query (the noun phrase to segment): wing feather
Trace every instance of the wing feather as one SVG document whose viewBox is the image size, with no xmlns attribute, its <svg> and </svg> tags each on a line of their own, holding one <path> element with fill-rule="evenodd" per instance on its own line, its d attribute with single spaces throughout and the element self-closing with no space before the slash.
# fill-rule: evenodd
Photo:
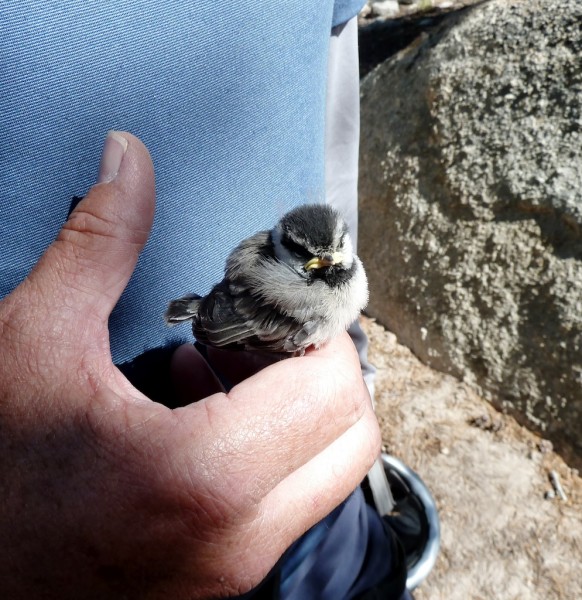
<svg viewBox="0 0 582 600">
<path fill-rule="evenodd" d="M 206 345 L 235 349 L 260 349 L 273 352 L 289 352 L 284 341 L 301 329 L 301 325 L 294 319 L 281 314 L 275 306 L 265 304 L 261 299 L 253 296 L 249 291 L 237 286 L 237 292 L 233 293 L 226 279 L 222 281 L 201 302 L 197 316 L 193 324 L 193 332 L 197 340 Z"/>
</svg>

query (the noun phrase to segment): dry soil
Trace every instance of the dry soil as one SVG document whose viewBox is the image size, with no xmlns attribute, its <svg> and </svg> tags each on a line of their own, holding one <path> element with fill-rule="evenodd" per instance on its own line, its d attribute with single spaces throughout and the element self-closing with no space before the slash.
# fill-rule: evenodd
<svg viewBox="0 0 582 600">
<path fill-rule="evenodd" d="M 408 349 L 398 344 L 395 336 L 370 319 L 364 319 L 364 327 L 371 340 L 370 358 L 377 368 L 376 407 L 386 451 L 401 459 L 421 476 L 433 494 L 440 513 L 442 537 L 440 554 L 433 572 L 415 592 L 415 600 L 578 600 L 582 599 L 582 478 L 553 451 L 551 443 L 520 426 L 512 417 L 498 413 L 467 386 L 452 377 L 432 370 L 418 361 Z M 559 499 L 550 480 L 551 470 L 557 473 L 567 499 Z"/>
</svg>

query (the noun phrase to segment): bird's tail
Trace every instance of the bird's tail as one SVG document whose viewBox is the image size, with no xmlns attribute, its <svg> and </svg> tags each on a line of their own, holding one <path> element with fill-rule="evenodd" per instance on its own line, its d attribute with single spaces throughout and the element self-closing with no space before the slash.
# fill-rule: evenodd
<svg viewBox="0 0 582 600">
<path fill-rule="evenodd" d="M 182 298 L 170 301 L 167 309 L 164 314 L 164 318 L 167 324 L 172 325 L 185 321 L 193 319 L 198 313 L 199 305 L 200 307 L 201 296 L 195 294 L 191 294 Z"/>
</svg>

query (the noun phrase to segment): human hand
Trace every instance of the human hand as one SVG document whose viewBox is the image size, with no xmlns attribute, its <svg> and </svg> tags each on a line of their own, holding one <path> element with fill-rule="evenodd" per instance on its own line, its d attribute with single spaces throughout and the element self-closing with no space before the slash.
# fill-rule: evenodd
<svg viewBox="0 0 582 600">
<path fill-rule="evenodd" d="M 176 359 L 189 362 L 192 376 L 180 390 L 194 399 L 208 393 L 200 402 L 172 410 L 150 400 L 133 387 L 112 364 L 107 330 L 108 317 L 128 281 L 150 229 L 154 210 L 154 172 L 147 150 L 138 139 L 126 133 L 109 136 L 99 182 L 74 211 L 57 238 L 22 284 L 0 303 L 0 597 L 15 599 L 49 598 L 68 599 L 162 598 L 175 600 L 224 596 L 241 593 L 257 585 L 284 551 L 302 533 L 327 514 L 360 483 L 379 451 L 379 431 L 359 369 L 357 355 L 347 335 L 316 351 L 271 365 L 235 386 L 229 393 L 219 392 L 212 372 L 200 356 L 183 349 Z"/>
</svg>

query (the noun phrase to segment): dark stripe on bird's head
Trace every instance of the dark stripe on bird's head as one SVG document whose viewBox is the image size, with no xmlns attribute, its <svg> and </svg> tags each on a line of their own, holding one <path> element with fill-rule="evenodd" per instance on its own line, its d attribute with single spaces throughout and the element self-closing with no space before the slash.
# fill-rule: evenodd
<svg viewBox="0 0 582 600">
<path fill-rule="evenodd" d="M 338 212 L 329 205 L 321 204 L 301 205 L 285 215 L 281 221 L 281 228 L 284 238 L 292 239 L 297 243 L 301 245 L 316 245 L 320 247 L 333 247 L 338 223 L 342 222 Z"/>
</svg>

